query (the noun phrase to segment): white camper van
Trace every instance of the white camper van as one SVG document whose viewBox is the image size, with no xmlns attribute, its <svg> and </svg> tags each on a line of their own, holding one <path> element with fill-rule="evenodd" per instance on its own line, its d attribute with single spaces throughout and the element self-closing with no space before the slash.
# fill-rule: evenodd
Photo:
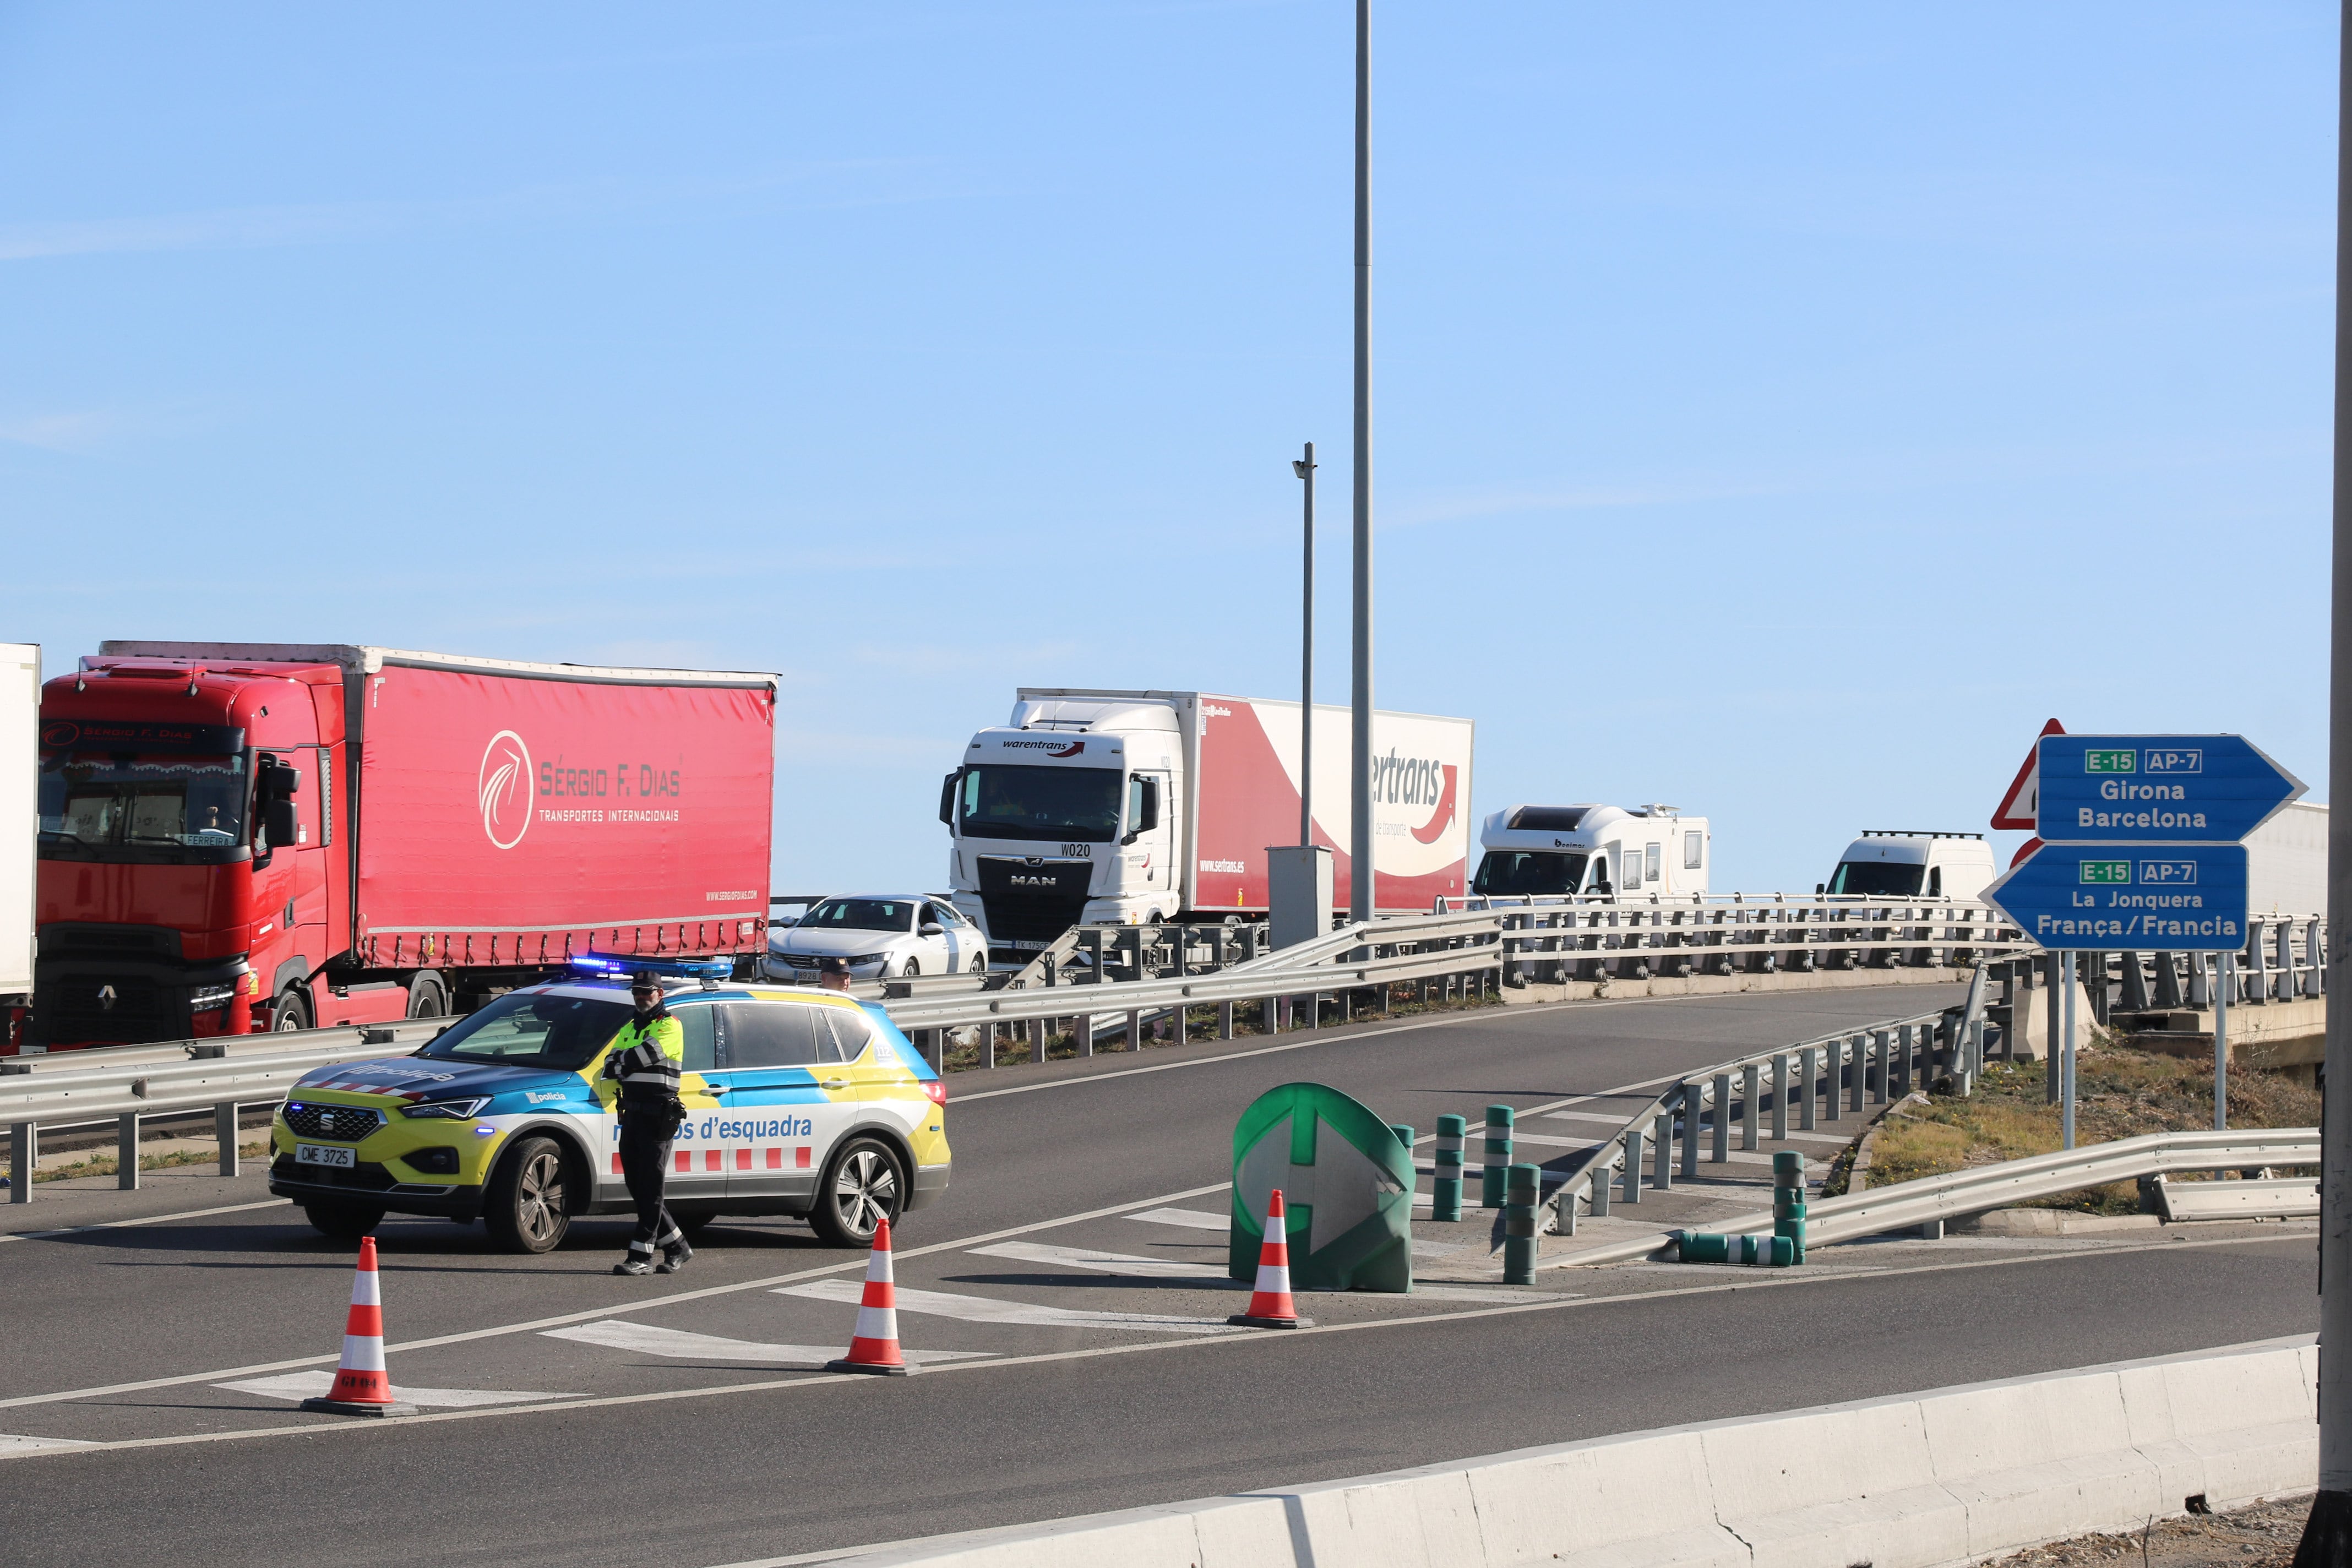
<svg viewBox="0 0 2352 1568">
<path fill-rule="evenodd" d="M 1630 809 L 1598 804 L 1512 806 L 1487 816 L 1481 830 L 1482 859 L 1472 889 L 1475 894 L 1495 897 L 1580 895 L 1598 897 L 1688 896 L 1706 894 L 1711 851 L 1707 820 L 1660 804 Z"/>
<path fill-rule="evenodd" d="M 1977 900 L 1996 875 L 1991 850 L 1980 833 L 1899 830 L 1867 830 L 1846 848 L 1830 880 L 1816 890 L 1832 895 L 1891 898 L 1946 897 L 1961 900 Z"/>
</svg>

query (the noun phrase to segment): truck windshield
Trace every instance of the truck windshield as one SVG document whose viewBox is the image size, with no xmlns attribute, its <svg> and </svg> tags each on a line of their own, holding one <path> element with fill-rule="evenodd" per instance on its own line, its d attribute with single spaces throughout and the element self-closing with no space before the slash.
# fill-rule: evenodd
<svg viewBox="0 0 2352 1568">
<path fill-rule="evenodd" d="M 986 764 L 967 768 L 960 790 L 959 833 L 967 836 L 1014 839 L 1109 843 L 1118 836 L 1123 773 L 1116 769 Z"/>
<path fill-rule="evenodd" d="M 1474 884 L 1474 892 L 1489 896 L 1573 894 L 1579 890 L 1588 858 L 1585 854 L 1488 850 L 1483 857 Z"/>
<path fill-rule="evenodd" d="M 51 858 L 70 858 L 109 847 L 230 849 L 244 844 L 248 778 L 246 755 L 129 755 L 45 752 L 39 763 L 38 806 L 41 851 Z"/>
<path fill-rule="evenodd" d="M 1840 864 L 1827 889 L 1831 894 L 1906 897 L 1919 894 L 1926 868 L 1918 864 L 1872 860 L 1860 862 L 1846 861 Z"/>
<path fill-rule="evenodd" d="M 633 1007 L 625 1001 L 558 994 L 517 993 L 500 996 L 448 1028 L 418 1054 L 425 1058 L 572 1069 L 587 1065 L 629 1020 Z"/>
<path fill-rule="evenodd" d="M 866 899 L 831 899 L 815 905 L 798 924 L 801 930 L 858 930 L 901 932 L 912 930 L 913 903 L 907 900 Z"/>
</svg>

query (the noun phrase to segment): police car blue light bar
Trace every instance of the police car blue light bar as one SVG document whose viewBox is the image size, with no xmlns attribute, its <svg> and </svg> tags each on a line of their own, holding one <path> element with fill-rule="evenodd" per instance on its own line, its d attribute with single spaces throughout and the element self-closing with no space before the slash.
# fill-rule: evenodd
<svg viewBox="0 0 2352 1568">
<path fill-rule="evenodd" d="M 732 973 L 732 964 L 726 959 L 694 960 L 653 958 L 591 952 L 571 958 L 570 966 L 582 972 L 624 977 L 643 973 L 683 979 L 727 979 Z"/>
</svg>

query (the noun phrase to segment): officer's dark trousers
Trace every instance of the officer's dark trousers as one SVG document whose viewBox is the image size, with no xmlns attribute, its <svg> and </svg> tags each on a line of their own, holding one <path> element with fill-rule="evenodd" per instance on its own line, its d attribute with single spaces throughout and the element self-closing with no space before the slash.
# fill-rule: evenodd
<svg viewBox="0 0 2352 1568">
<path fill-rule="evenodd" d="M 627 1249 L 634 1255 L 649 1256 L 656 1247 L 667 1247 L 682 1239 L 681 1233 L 665 1207 L 664 1197 L 667 1173 L 672 1158 L 672 1140 L 663 1132 L 667 1121 L 656 1113 L 642 1117 L 623 1116 L 617 1145 L 625 1185 L 638 1213 L 638 1224 Z"/>
</svg>

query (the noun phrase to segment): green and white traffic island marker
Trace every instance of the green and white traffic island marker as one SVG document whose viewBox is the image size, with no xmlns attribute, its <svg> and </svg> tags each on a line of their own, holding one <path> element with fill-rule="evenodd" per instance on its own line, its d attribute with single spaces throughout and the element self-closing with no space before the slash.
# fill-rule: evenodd
<svg viewBox="0 0 2352 1568">
<path fill-rule="evenodd" d="M 1414 1175 L 1412 1153 L 1386 1121 L 1356 1100 L 1326 1085 L 1296 1082 L 1271 1089 L 1245 1109 L 1235 1127 L 1229 1257 L 1230 1277 L 1244 1282 L 1256 1279 L 1267 1202 L 1276 1187 L 1285 1194 L 1291 1280 L 1295 1289 L 1408 1292 L 1412 1289 L 1411 1231 Z"/>
</svg>

